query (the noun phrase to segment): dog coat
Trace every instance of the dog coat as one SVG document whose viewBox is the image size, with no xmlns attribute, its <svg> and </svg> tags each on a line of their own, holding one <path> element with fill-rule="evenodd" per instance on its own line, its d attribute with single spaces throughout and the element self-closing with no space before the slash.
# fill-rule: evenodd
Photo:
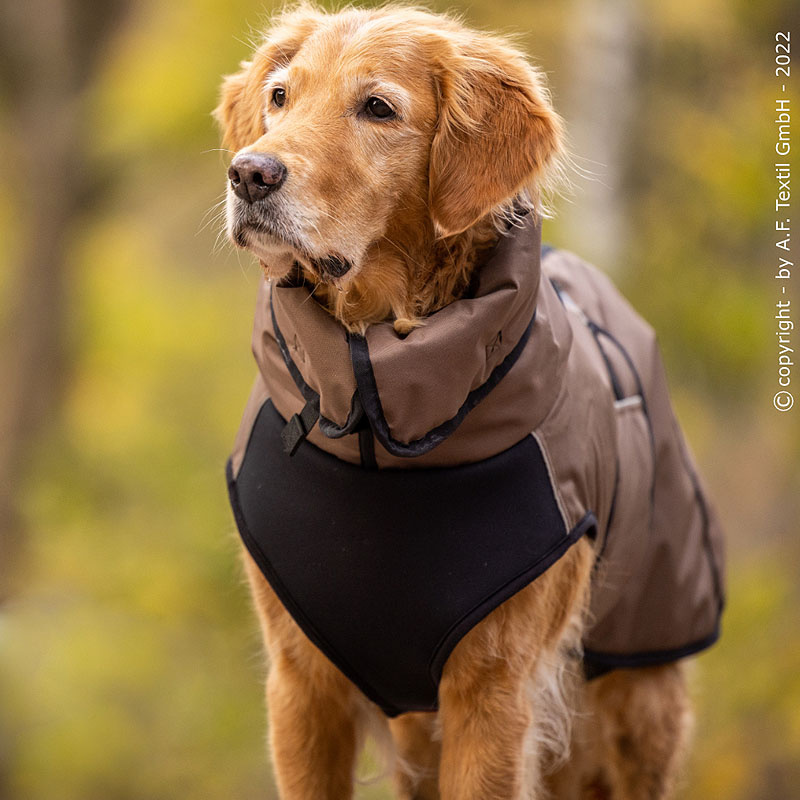
<svg viewBox="0 0 800 800">
<path fill-rule="evenodd" d="M 298 282 L 261 283 L 252 344 L 259 371 L 227 467 L 230 500 L 243 542 L 295 622 L 338 668 L 389 715 L 435 709 L 444 662 L 460 639 L 493 609 L 541 575 L 582 536 L 592 537 L 596 553 L 589 618 L 583 641 L 587 677 L 615 668 L 662 664 L 699 651 L 716 641 L 723 602 L 723 538 L 671 410 L 663 367 L 652 329 L 635 313 L 606 277 L 571 253 L 541 247 L 540 226 L 530 219 L 509 231 L 483 259 L 465 296 L 431 315 L 422 326 L 402 337 L 389 322 L 370 325 L 364 336 L 349 334 Z"/>
</svg>

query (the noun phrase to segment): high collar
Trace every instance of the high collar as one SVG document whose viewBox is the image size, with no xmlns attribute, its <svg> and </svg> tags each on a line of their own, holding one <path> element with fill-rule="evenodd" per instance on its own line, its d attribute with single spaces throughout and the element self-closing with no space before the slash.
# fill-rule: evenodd
<svg viewBox="0 0 800 800">
<path fill-rule="evenodd" d="M 389 321 L 370 325 L 364 337 L 351 334 L 311 297 L 308 287 L 271 285 L 259 302 L 253 348 L 262 371 L 270 367 L 264 351 L 264 335 L 278 340 L 288 372 L 307 401 L 319 395 L 321 431 L 332 438 L 354 431 L 365 412 L 379 442 L 395 455 L 412 456 L 427 452 L 449 436 L 467 415 L 507 375 L 524 349 L 535 347 L 542 388 L 538 400 L 532 397 L 532 407 L 553 402 L 550 389 L 564 364 L 572 333 L 549 283 L 541 281 L 541 227 L 529 216 L 520 227 L 510 228 L 478 266 L 470 293 L 429 316 L 420 327 L 401 337 Z"/>
</svg>

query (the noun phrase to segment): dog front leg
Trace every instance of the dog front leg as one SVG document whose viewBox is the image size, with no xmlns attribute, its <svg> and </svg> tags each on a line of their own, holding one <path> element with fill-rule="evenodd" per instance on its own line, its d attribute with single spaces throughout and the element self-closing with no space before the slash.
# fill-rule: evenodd
<svg viewBox="0 0 800 800">
<path fill-rule="evenodd" d="M 359 736 L 355 706 L 354 690 L 332 665 L 317 663 L 310 672 L 301 671 L 287 658 L 279 655 L 273 664 L 267 683 L 267 695 L 270 730 L 270 744 L 277 783 L 281 800 L 349 800 L 353 794 L 354 776 Z"/>
<path fill-rule="evenodd" d="M 358 705 L 359 695 L 356 689 L 311 642 L 300 629 L 283 606 L 251 557 L 245 551 L 244 564 L 271 664 L 267 685 L 267 699 L 270 728 L 270 744 L 275 774 L 281 800 L 349 800 L 353 793 L 355 763 L 360 736 Z"/>
<path fill-rule="evenodd" d="M 542 576 L 496 609 L 465 636 L 452 652 L 445 666 L 439 689 L 439 702 L 443 741 L 440 769 L 441 800 L 518 800 L 542 797 L 545 789 L 540 789 L 540 764 L 543 754 L 537 736 L 533 697 L 537 696 L 537 681 L 544 679 L 539 670 L 557 668 L 556 662 L 546 668 L 539 662 L 546 653 L 548 660 L 562 657 L 564 642 L 579 632 L 579 620 L 591 569 L 592 553 L 590 545 L 580 542 Z M 537 709 L 536 713 L 556 715 L 569 712 L 563 704 L 557 703 L 550 709 Z"/>
<path fill-rule="evenodd" d="M 507 800 L 522 800 L 530 785 L 530 776 L 526 777 L 526 762 L 536 755 L 526 751 L 530 745 L 528 733 L 533 722 L 530 702 L 516 677 L 497 673 L 487 675 L 481 686 L 473 685 L 466 690 L 443 679 L 440 688 L 440 715 L 443 739 L 440 772 L 441 800 L 486 800 L 492 798 Z"/>
<path fill-rule="evenodd" d="M 398 761 L 395 773 L 395 784 L 399 800 L 440 800 L 438 775 L 439 771 L 440 745 L 435 714 L 429 713 L 408 713 L 391 720 L 389 724 L 397 753 Z"/>
</svg>

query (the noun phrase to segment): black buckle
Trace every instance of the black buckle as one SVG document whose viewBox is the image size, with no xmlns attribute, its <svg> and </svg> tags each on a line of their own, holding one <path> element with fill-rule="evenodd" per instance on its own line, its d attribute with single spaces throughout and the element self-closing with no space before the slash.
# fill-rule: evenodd
<svg viewBox="0 0 800 800">
<path fill-rule="evenodd" d="M 281 433 L 281 438 L 283 442 L 285 452 L 292 457 L 320 417 L 320 400 L 318 396 L 307 402 L 299 414 L 295 414 L 289 419 Z"/>
</svg>

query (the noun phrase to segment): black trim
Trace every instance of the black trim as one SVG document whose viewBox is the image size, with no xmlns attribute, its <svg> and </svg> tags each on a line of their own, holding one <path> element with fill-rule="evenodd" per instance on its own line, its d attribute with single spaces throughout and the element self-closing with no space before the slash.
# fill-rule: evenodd
<svg viewBox="0 0 800 800">
<path fill-rule="evenodd" d="M 565 296 L 569 298 L 573 306 L 581 311 L 583 321 L 592 334 L 608 372 L 615 400 L 623 400 L 625 395 L 615 370 L 600 341 L 599 335 L 604 334 L 613 339 L 609 333 L 591 320 L 580 307 L 564 290 L 557 280 L 550 278 L 550 282 L 555 291 L 560 302 L 566 308 Z M 642 383 L 638 380 L 638 374 L 633 370 L 640 388 Z M 624 354 L 630 365 L 631 363 L 626 354 Z M 614 340 L 618 347 L 623 348 Z"/>
<path fill-rule="evenodd" d="M 362 404 L 377 439 L 388 452 L 398 457 L 416 457 L 429 452 L 440 444 L 456 430 L 470 411 L 478 405 L 497 385 L 515 364 L 528 342 L 536 317 L 536 311 L 516 345 L 501 363 L 497 365 L 484 383 L 471 391 L 455 415 L 432 429 L 422 437 L 407 443 L 399 441 L 392 436 L 384 414 L 369 354 L 368 344 L 365 337 L 355 334 L 349 334 L 351 358 Z"/>
<path fill-rule="evenodd" d="M 648 651 L 630 654 L 603 653 L 587 649 L 583 655 L 584 661 L 590 671 L 599 669 L 606 672 L 612 669 L 631 668 L 639 668 L 669 663 L 695 654 L 712 646 L 719 638 L 721 632 L 719 620 L 714 630 L 709 636 L 681 647 L 667 650 Z"/>
<path fill-rule="evenodd" d="M 626 349 L 616 337 L 606 329 L 598 325 L 591 320 L 588 320 L 588 326 L 596 338 L 600 335 L 604 336 L 614 344 L 625 360 L 629 367 L 636 383 L 637 392 L 632 396 L 640 395 L 642 399 L 643 407 L 645 414 L 649 417 L 646 406 L 645 394 L 642 381 L 635 365 L 630 355 Z M 621 396 L 615 399 L 623 399 L 626 395 L 621 391 Z M 598 346 L 603 349 L 598 340 Z"/>
<path fill-rule="evenodd" d="M 641 399 L 641 406 L 647 425 L 650 442 L 651 456 L 653 467 L 653 476 L 650 489 L 650 519 L 648 528 L 652 527 L 652 519 L 655 509 L 655 498 L 657 467 L 657 458 L 655 437 L 643 383 L 633 360 L 627 350 L 617 338 L 606 329 L 588 319 L 587 324 L 594 335 L 600 350 L 605 359 L 605 353 L 600 343 L 598 335 L 603 335 L 616 347 L 628 365 L 635 380 L 638 395 Z M 616 399 L 624 399 L 623 396 Z"/>
<path fill-rule="evenodd" d="M 531 320 L 515 346 L 502 362 L 496 366 L 485 382 L 470 392 L 456 414 L 418 439 L 407 443 L 397 440 L 392 436 L 384 414 L 371 363 L 366 338 L 360 335 L 348 333 L 348 339 L 352 364 L 358 390 L 353 394 L 347 419 L 343 425 L 339 425 L 323 415 L 319 415 L 319 429 L 326 437 L 335 439 L 358 432 L 360 448 L 365 444 L 361 424 L 365 414 L 377 439 L 390 454 L 402 457 L 415 457 L 431 451 L 455 431 L 469 412 L 481 402 L 510 370 L 521 354 L 530 336 L 536 317 L 535 308 Z M 320 396 L 306 381 L 292 358 L 287 344 L 277 322 L 272 293 L 270 293 L 270 310 L 274 335 L 284 362 L 296 386 L 307 403 L 315 400 L 319 401 Z M 362 449 L 362 462 L 369 467 L 374 459 L 374 441 L 371 456 Z"/>
<path fill-rule="evenodd" d="M 344 425 L 340 426 L 331 420 L 323 416 L 320 416 L 319 425 L 320 430 L 327 438 L 338 439 L 350 434 L 355 433 L 364 416 L 363 409 L 357 391 L 355 391 L 351 399 L 351 403 L 347 419 Z"/>
<path fill-rule="evenodd" d="M 269 559 L 261 548 L 256 538 L 251 533 L 240 504 L 231 459 L 227 460 L 226 467 L 226 476 L 230 502 L 239 533 L 248 551 L 284 606 L 314 645 L 326 654 L 336 665 L 345 676 L 358 686 L 361 691 L 373 702 L 377 704 L 390 716 L 398 715 L 402 710 L 386 705 L 384 698 L 337 652 L 333 649 L 302 610 L 274 569 Z"/>
<path fill-rule="evenodd" d="M 584 678 L 587 682 L 614 671 L 615 668 L 610 666 L 597 664 L 597 663 L 584 660 L 582 662 L 582 667 Z"/>
<path fill-rule="evenodd" d="M 452 651 L 465 634 L 503 602 L 524 588 L 562 557 L 568 549 L 585 535 L 591 537 L 590 531 L 597 529 L 597 520 L 592 512 L 587 512 L 575 526 L 538 561 L 479 603 L 467 614 L 455 623 L 442 639 L 433 654 L 430 665 L 430 673 L 433 680 L 438 684 L 446 661 Z"/>
<path fill-rule="evenodd" d="M 587 326 L 591 332 L 595 340 L 598 349 L 605 364 L 611 383 L 613 393 L 616 401 L 624 399 L 625 395 L 615 369 L 602 344 L 600 338 L 600 333 L 608 333 L 598 326 L 591 320 L 587 320 Z"/>
<path fill-rule="evenodd" d="M 374 438 L 373 432 L 367 418 L 365 417 L 358 429 L 359 445 L 362 467 L 369 469 L 377 469 L 378 466 L 375 455 Z"/>
<path fill-rule="evenodd" d="M 712 576 L 719 614 L 720 616 L 725 606 L 725 595 L 722 585 L 722 581 L 710 537 L 710 515 L 706 500 L 701 488 L 698 476 L 691 463 L 681 434 L 679 430 L 674 431 L 677 438 L 682 460 L 692 483 L 695 496 L 699 506 L 702 518 L 701 534 L 704 548 Z"/>
<path fill-rule="evenodd" d="M 710 538 L 710 515 L 695 471 L 692 467 L 679 431 L 675 431 L 682 460 L 692 483 L 695 495 L 702 517 L 702 536 L 704 549 L 708 560 L 718 604 L 718 615 L 715 630 L 707 637 L 678 649 L 630 654 L 607 654 L 589 650 L 584 651 L 584 673 L 588 681 L 618 668 L 635 668 L 668 663 L 694 654 L 711 646 L 718 640 L 720 633 L 719 619 L 725 603 L 721 579 Z M 654 466 L 650 495 L 651 524 L 655 506 L 655 496 L 657 465 L 655 437 L 642 380 L 636 365 L 627 350 L 613 334 L 587 317 L 583 312 L 585 323 L 591 332 L 608 371 L 615 400 L 623 400 L 625 395 L 612 364 L 601 342 L 600 336 L 607 338 L 618 350 L 626 362 L 633 376 L 648 428 L 652 462 Z M 614 516 L 619 480 L 620 466 L 618 460 L 614 489 L 604 541 L 595 563 L 595 569 L 599 564 L 607 545 Z M 563 305 L 562 287 L 552 278 L 551 282 Z"/>
<path fill-rule="evenodd" d="M 243 542 L 275 593 L 311 641 L 387 715 L 436 709 L 438 683 L 447 657 L 469 629 L 550 567 L 574 543 L 597 526 L 590 512 L 569 532 L 559 510 L 540 445 L 532 435 L 505 451 L 478 463 L 448 468 L 367 470 L 336 458 L 309 443 L 291 460 L 280 452 L 279 432 L 286 423 L 267 399 L 258 414 L 236 479 L 229 459 L 226 474 L 231 506 Z M 479 486 L 492 486 L 493 507 L 469 505 Z M 299 501 L 288 487 L 307 485 L 309 490 Z M 450 498 L 449 506 L 437 507 L 440 498 Z"/>
<path fill-rule="evenodd" d="M 273 293 L 270 291 L 270 309 L 274 334 L 282 357 L 289 372 L 296 386 L 306 401 L 319 400 L 321 396 L 311 386 L 307 384 L 292 358 L 284 337 L 278 325 L 273 302 Z M 319 429 L 326 437 L 335 439 L 356 432 L 363 415 L 363 409 L 357 392 L 354 392 L 347 420 L 341 426 L 321 414 L 319 418 Z"/>
<path fill-rule="evenodd" d="M 642 381 L 634 362 L 625 348 L 610 332 L 590 319 L 575 301 L 570 301 L 581 311 L 584 323 L 591 332 L 608 372 L 615 401 L 625 400 L 625 395 L 615 370 L 601 342 L 600 335 L 604 336 L 615 345 L 625 360 L 633 376 L 642 405 L 642 410 L 647 424 L 650 443 L 651 457 L 654 468 L 650 491 L 650 527 L 655 506 L 656 449 L 655 444 L 655 437 L 648 409 Z M 615 468 L 615 478 L 613 492 L 603 542 L 596 558 L 594 569 L 598 568 L 607 547 L 610 532 L 615 513 L 620 479 L 621 464 L 617 453 Z M 550 281 L 561 303 L 566 307 L 563 287 L 552 277 Z"/>
<path fill-rule="evenodd" d="M 697 474 L 693 467 L 686 451 L 682 435 L 674 421 L 673 430 L 684 466 L 692 484 L 695 496 L 702 517 L 701 534 L 712 577 L 719 613 L 724 609 L 725 600 L 722 582 L 710 538 L 710 516 Z M 630 355 L 622 344 L 609 332 L 590 321 L 590 327 L 607 337 L 618 349 L 628 364 L 636 382 L 638 392 L 642 399 L 642 409 L 646 419 L 650 436 L 654 473 L 651 489 L 651 516 L 655 507 L 656 469 L 657 464 L 655 438 L 642 381 L 638 371 Z"/>
</svg>

